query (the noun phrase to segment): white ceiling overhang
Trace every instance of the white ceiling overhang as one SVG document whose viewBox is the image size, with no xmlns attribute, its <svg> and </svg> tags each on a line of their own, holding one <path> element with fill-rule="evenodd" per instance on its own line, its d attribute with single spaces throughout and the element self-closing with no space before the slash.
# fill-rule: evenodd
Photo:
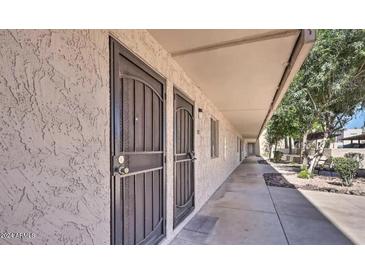
<svg viewBox="0 0 365 274">
<path fill-rule="evenodd" d="M 149 30 L 155 38 L 173 57 L 183 68 L 190 77 L 203 91 L 240 133 L 243 137 L 252 138 L 258 137 L 264 125 L 269 119 L 282 98 L 295 74 L 299 69 L 310 50 L 313 44 L 315 35 L 313 31 L 307 30 Z"/>
</svg>

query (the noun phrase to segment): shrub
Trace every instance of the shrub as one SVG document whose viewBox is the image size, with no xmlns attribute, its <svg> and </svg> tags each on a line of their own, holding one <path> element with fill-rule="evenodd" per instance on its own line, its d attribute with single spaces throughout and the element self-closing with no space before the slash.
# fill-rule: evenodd
<svg viewBox="0 0 365 274">
<path fill-rule="evenodd" d="M 298 178 L 305 179 L 309 179 L 311 178 L 311 174 L 310 173 L 306 167 L 304 167 L 298 174 Z"/>
<path fill-rule="evenodd" d="M 283 152 L 279 151 L 274 151 L 274 162 L 280 162 L 283 156 Z"/>
<path fill-rule="evenodd" d="M 340 157 L 336 157 L 333 161 L 335 170 L 339 175 L 341 179 L 346 186 L 348 186 L 352 185 L 352 180 L 356 175 L 357 171 L 359 168 L 359 162 L 351 158 Z"/>
<path fill-rule="evenodd" d="M 359 167 L 362 167 L 362 161 L 364 160 L 365 156 L 365 154 L 357 153 L 347 153 L 343 156 L 346 158 L 354 159 L 355 160 L 359 163 Z"/>
</svg>

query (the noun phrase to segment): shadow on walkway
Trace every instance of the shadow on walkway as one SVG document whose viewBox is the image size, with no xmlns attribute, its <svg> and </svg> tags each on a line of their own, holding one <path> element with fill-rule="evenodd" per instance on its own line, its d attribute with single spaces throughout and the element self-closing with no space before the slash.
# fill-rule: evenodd
<svg viewBox="0 0 365 274">
<path fill-rule="evenodd" d="M 185 226 L 170 244 L 352 244 L 352 242 L 296 189 L 270 186 L 266 185 L 263 177 L 264 173 L 277 173 L 277 171 L 268 164 L 258 163 L 262 159 L 257 157 L 249 157 L 233 172 L 190 222 Z"/>
</svg>

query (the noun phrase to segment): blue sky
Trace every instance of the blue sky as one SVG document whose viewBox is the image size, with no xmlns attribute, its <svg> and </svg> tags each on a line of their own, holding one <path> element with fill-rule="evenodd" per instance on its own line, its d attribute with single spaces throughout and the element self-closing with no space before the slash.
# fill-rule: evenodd
<svg viewBox="0 0 365 274">
<path fill-rule="evenodd" d="M 363 126 L 364 126 L 365 118 L 365 110 L 361 111 L 344 127 L 349 128 L 359 128 Z"/>
</svg>

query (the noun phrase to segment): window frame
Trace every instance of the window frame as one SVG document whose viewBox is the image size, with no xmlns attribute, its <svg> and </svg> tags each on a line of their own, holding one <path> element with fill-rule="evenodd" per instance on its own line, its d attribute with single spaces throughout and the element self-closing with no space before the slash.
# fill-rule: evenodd
<svg viewBox="0 0 365 274">
<path fill-rule="evenodd" d="M 210 122 L 210 133 L 211 151 L 211 157 L 212 159 L 220 157 L 219 156 L 219 121 L 213 117 L 211 117 Z"/>
</svg>

